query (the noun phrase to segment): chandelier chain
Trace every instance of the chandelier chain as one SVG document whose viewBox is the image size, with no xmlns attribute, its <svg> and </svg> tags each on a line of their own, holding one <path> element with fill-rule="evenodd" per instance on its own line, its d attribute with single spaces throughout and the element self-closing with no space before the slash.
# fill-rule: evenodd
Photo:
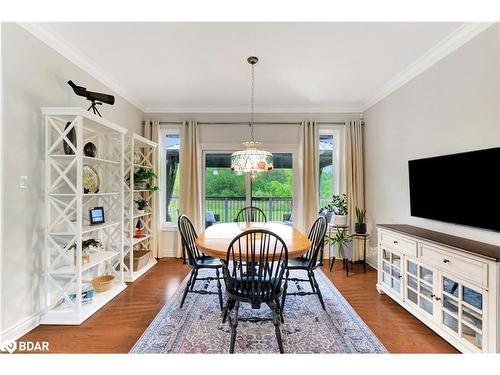
<svg viewBox="0 0 500 375">
<path fill-rule="evenodd" d="M 250 125 L 251 129 L 251 140 L 254 141 L 254 64 L 251 64 L 251 70 L 252 68 L 251 74 L 252 72 L 251 83 L 251 121 Z"/>
</svg>

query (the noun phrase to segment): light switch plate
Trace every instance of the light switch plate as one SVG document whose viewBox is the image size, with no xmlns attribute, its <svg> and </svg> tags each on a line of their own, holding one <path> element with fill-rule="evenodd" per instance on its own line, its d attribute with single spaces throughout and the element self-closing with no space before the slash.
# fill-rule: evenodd
<svg viewBox="0 0 500 375">
<path fill-rule="evenodd" d="M 27 189 L 28 187 L 28 177 L 26 176 L 20 176 L 19 181 L 19 187 L 22 189 Z"/>
</svg>

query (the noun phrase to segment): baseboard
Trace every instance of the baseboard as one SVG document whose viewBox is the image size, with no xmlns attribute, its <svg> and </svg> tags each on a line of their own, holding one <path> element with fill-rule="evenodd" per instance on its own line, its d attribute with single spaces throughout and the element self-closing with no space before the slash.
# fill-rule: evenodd
<svg viewBox="0 0 500 375">
<path fill-rule="evenodd" d="M 30 316 L 23 321 L 4 331 L 1 336 L 1 345 L 12 342 L 16 341 L 23 336 L 34 329 L 40 324 L 40 320 L 42 312 Z"/>
<path fill-rule="evenodd" d="M 174 249 L 161 249 L 159 253 L 159 258 L 173 258 L 177 257 L 177 251 Z"/>
<path fill-rule="evenodd" d="M 377 270 L 378 266 L 378 262 L 376 258 L 371 257 L 367 257 L 366 261 L 368 265 L 369 265 L 376 270 Z"/>
</svg>

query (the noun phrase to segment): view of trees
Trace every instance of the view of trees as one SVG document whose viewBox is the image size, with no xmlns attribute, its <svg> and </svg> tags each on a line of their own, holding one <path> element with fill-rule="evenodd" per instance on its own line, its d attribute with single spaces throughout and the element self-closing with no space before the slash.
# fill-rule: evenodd
<svg viewBox="0 0 500 375">
<path fill-rule="evenodd" d="M 205 180 L 207 197 L 245 197 L 245 176 L 222 168 L 206 168 L 206 173 Z M 292 169 L 274 169 L 272 172 L 260 173 L 253 178 L 252 183 L 253 196 L 260 197 L 266 197 L 270 196 L 277 197 L 292 197 Z M 333 176 L 331 167 L 325 167 L 320 175 L 320 198 L 330 198 L 333 193 L 332 184 Z M 178 170 L 173 191 L 173 196 L 178 196 Z"/>
<path fill-rule="evenodd" d="M 333 194 L 333 173 L 332 166 L 330 166 L 323 168 L 320 172 L 320 198 L 331 198 Z"/>
</svg>

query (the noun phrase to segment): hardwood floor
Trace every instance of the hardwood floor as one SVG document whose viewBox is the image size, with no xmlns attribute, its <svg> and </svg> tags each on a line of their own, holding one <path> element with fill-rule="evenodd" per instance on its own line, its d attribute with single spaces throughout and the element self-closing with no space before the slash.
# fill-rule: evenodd
<svg viewBox="0 0 500 375">
<path fill-rule="evenodd" d="M 146 274 L 135 282 L 131 284 L 118 296 L 80 326 L 40 326 L 20 339 L 26 341 L 49 341 L 50 353 L 127 353 L 145 330 L 163 306 L 171 297 L 188 272 L 188 267 L 183 265 L 179 259 L 163 259 Z M 366 274 L 362 273 L 362 265 L 354 265 L 354 269 L 347 279 L 341 268 L 341 262 L 336 262 L 333 272 L 329 273 L 327 265 L 322 269 L 369 327 L 391 353 L 458 353 L 455 349 L 387 296 L 379 294 L 375 289 L 376 279 L 376 271 L 369 266 Z"/>
</svg>

